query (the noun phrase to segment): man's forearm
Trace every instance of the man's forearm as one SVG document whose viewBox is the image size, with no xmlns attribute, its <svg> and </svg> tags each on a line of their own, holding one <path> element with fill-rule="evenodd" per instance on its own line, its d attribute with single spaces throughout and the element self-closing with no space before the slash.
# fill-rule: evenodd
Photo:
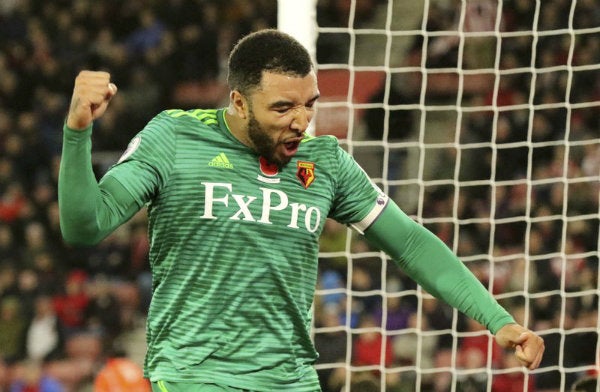
<svg viewBox="0 0 600 392">
<path fill-rule="evenodd" d="M 97 200 L 100 196 L 100 191 L 92 168 L 91 155 L 91 126 L 84 131 L 73 131 L 65 126 L 63 130 L 63 147 L 58 180 L 58 195 L 61 230 L 65 241 L 72 244 L 87 245 L 95 244 L 99 241 L 98 236 L 96 213 L 96 207 Z"/>
<path fill-rule="evenodd" d="M 405 272 L 431 294 L 441 299 L 487 327 L 493 333 L 505 325 L 514 321 L 512 317 L 499 305 L 487 290 L 441 240 L 432 233 L 412 220 L 401 211 L 394 203 L 390 203 L 375 223 L 365 232 L 365 236 L 375 245 L 390 255 L 393 259 L 399 263 Z"/>
</svg>

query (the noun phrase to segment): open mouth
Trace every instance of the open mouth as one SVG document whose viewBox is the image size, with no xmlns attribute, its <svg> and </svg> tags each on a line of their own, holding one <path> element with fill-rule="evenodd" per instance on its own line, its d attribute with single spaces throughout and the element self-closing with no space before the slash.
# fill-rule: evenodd
<svg viewBox="0 0 600 392">
<path fill-rule="evenodd" d="M 297 150 L 300 142 L 298 141 L 292 141 L 284 143 L 284 145 L 287 151 L 293 151 Z"/>
<path fill-rule="evenodd" d="M 295 136 L 287 138 L 286 138 L 280 142 L 283 147 L 284 153 L 288 158 L 290 158 L 298 152 L 299 146 L 301 142 L 304 138 L 304 134 L 300 136 Z"/>
<path fill-rule="evenodd" d="M 282 143 L 284 149 L 283 153 L 286 157 L 290 158 L 294 155 L 295 155 L 298 150 L 298 149 L 300 142 L 299 140 L 292 140 L 294 141 L 290 141 Z"/>
</svg>

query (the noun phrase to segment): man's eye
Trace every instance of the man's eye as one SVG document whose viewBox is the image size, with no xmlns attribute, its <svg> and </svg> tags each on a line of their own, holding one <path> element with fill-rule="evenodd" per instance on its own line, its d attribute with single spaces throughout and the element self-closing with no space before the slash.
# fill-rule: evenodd
<svg viewBox="0 0 600 392">
<path fill-rule="evenodd" d="M 275 109 L 275 111 L 281 114 L 284 114 L 288 112 L 289 110 L 289 108 L 277 108 L 279 109 Z"/>
</svg>

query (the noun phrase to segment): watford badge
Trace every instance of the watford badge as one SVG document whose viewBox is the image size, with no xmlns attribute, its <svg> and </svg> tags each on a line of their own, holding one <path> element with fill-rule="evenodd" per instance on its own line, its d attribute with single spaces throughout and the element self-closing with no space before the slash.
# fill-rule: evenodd
<svg viewBox="0 0 600 392">
<path fill-rule="evenodd" d="M 297 161 L 297 170 L 296 175 L 306 190 L 309 186 L 313 183 L 315 179 L 315 164 L 312 162 L 301 161 Z"/>
</svg>

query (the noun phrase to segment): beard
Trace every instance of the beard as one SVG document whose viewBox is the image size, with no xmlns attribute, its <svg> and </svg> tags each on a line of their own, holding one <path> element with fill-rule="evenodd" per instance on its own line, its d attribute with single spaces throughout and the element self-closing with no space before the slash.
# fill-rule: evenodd
<svg viewBox="0 0 600 392">
<path fill-rule="evenodd" d="M 247 133 L 253 144 L 255 150 L 259 155 L 263 157 L 271 164 L 275 164 L 280 169 L 288 163 L 292 158 L 286 157 L 283 159 L 277 157 L 275 153 L 277 144 L 264 129 L 256 119 L 253 112 L 250 109 L 247 129 Z"/>
</svg>

